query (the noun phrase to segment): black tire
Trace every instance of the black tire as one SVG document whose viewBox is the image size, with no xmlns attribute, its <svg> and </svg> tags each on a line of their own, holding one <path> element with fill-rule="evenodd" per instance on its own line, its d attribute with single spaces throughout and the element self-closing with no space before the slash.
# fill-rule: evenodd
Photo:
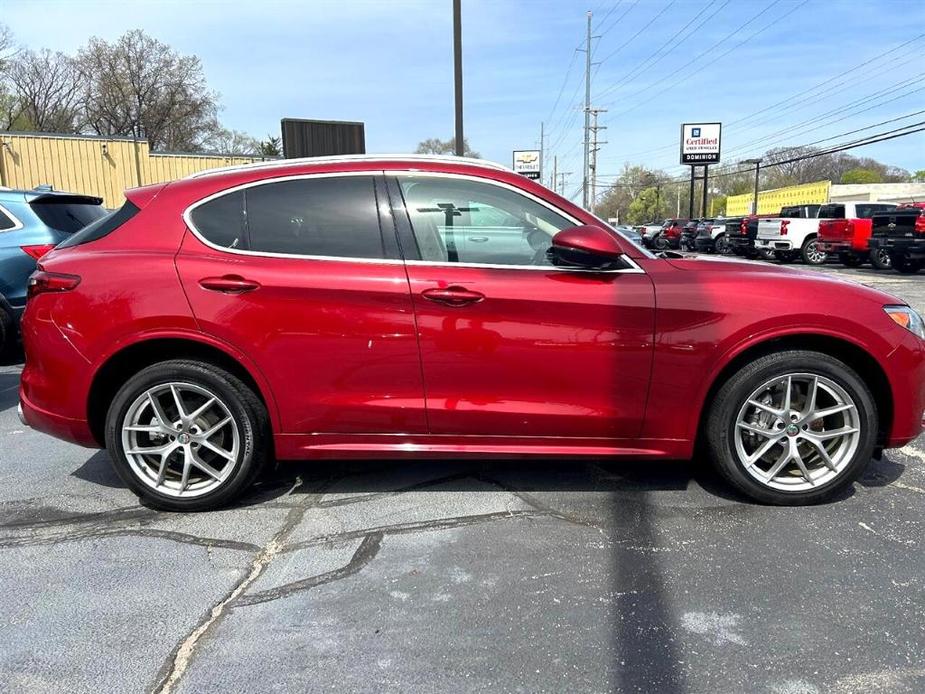
<svg viewBox="0 0 925 694">
<path fill-rule="evenodd" d="M 655 237 L 653 244 L 657 250 L 668 250 L 670 246 L 668 239 L 664 237 L 661 234 Z"/>
<path fill-rule="evenodd" d="M 883 249 L 872 249 L 869 254 L 870 256 L 871 265 L 878 270 L 888 270 L 892 268 L 892 261 L 888 252 Z"/>
<path fill-rule="evenodd" d="M 733 254 L 731 246 L 725 232 L 717 236 L 714 242 L 714 252 L 721 255 L 729 255 Z"/>
<path fill-rule="evenodd" d="M 777 261 L 782 264 L 789 264 L 795 262 L 798 256 L 798 254 L 792 251 L 775 251 L 774 256 Z"/>
<path fill-rule="evenodd" d="M 4 296 L 0 295 L 0 358 L 4 358 L 12 354 L 16 343 L 17 332 L 15 321 L 10 312 L 9 305 Z"/>
<path fill-rule="evenodd" d="M 116 394 L 107 414 L 105 432 L 106 445 L 116 471 L 129 488 L 148 505 L 157 509 L 173 511 L 204 511 L 223 507 L 238 497 L 252 484 L 271 458 L 272 436 L 266 408 L 253 390 L 232 374 L 209 363 L 191 360 L 172 360 L 155 364 L 142 370 L 129 379 Z M 147 390 L 158 385 L 178 381 L 197 385 L 220 397 L 222 401 L 239 427 L 241 444 L 235 466 L 228 478 L 215 489 L 201 496 L 190 498 L 180 498 L 159 492 L 142 482 L 127 460 L 122 439 L 122 423 L 132 403 Z"/>
<path fill-rule="evenodd" d="M 839 262 L 846 267 L 855 268 L 860 267 L 864 263 L 866 259 L 853 253 L 839 253 L 838 258 Z"/>
<path fill-rule="evenodd" d="M 916 259 L 914 260 L 904 255 L 894 254 L 890 256 L 891 258 L 891 264 L 893 269 L 902 274 L 915 274 L 920 270 L 923 264 L 921 260 Z"/>
<path fill-rule="evenodd" d="M 827 254 L 817 248 L 817 236 L 811 235 L 804 243 L 800 252 L 803 262 L 808 265 L 813 266 L 819 266 L 824 264 L 828 258 Z"/>
<path fill-rule="evenodd" d="M 795 506 L 818 503 L 836 494 L 860 476 L 873 455 L 878 429 L 878 415 L 875 401 L 868 387 L 850 367 L 838 359 L 819 352 L 794 350 L 771 354 L 752 361 L 732 376 L 719 390 L 714 398 L 706 419 L 704 432 L 709 453 L 718 472 L 738 490 L 752 499 L 766 504 Z M 813 489 L 802 491 L 784 491 L 767 486 L 754 479 L 745 469 L 733 447 L 737 416 L 746 399 L 766 381 L 790 373 L 807 373 L 827 377 L 847 392 L 857 407 L 860 424 L 860 436 L 855 454 L 835 478 Z"/>
</svg>

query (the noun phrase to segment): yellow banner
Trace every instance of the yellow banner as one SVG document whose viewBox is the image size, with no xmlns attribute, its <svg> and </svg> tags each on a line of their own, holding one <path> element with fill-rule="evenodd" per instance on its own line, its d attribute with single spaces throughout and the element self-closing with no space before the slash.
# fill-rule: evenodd
<svg viewBox="0 0 925 694">
<path fill-rule="evenodd" d="M 758 198 L 758 214 L 776 214 L 783 206 L 807 204 L 823 204 L 829 201 L 831 181 L 814 182 L 765 191 L 760 191 Z M 727 197 L 726 205 L 726 216 L 743 216 L 749 214 L 754 197 L 753 193 Z"/>
</svg>

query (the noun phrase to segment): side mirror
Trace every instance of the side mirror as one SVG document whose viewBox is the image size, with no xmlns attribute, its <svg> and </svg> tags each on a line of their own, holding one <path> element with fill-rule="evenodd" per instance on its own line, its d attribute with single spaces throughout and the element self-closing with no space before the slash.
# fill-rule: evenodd
<svg viewBox="0 0 925 694">
<path fill-rule="evenodd" d="M 552 238 L 552 244 L 547 253 L 550 260 L 555 266 L 600 270 L 612 270 L 630 267 L 623 258 L 624 252 L 614 234 L 594 225 L 582 225 L 560 231 Z"/>
</svg>

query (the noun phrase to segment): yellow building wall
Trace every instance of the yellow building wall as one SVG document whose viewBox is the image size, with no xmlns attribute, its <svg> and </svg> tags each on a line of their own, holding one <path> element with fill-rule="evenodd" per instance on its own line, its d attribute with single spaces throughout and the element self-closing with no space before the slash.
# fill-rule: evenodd
<svg viewBox="0 0 925 694">
<path fill-rule="evenodd" d="M 784 206 L 806 204 L 822 204 L 828 202 L 831 188 L 831 181 L 821 181 L 759 192 L 758 200 L 758 214 L 775 214 Z M 728 196 L 726 203 L 726 216 L 743 216 L 749 214 L 754 197 L 753 193 L 732 196 Z"/>
<path fill-rule="evenodd" d="M 128 188 L 177 179 L 205 169 L 262 161 L 260 157 L 251 157 L 191 154 L 168 154 L 150 153 L 147 142 L 123 139 L 1 132 L 0 137 L 0 184 L 12 188 L 31 189 L 41 184 L 50 184 L 57 190 L 87 194 L 102 197 L 106 207 L 117 208 L 124 202 L 123 191 Z"/>
</svg>

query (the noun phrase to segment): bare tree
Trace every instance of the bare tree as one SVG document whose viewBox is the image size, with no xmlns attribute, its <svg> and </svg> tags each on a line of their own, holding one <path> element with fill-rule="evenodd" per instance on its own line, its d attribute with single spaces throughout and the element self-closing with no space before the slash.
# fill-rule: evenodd
<svg viewBox="0 0 925 694">
<path fill-rule="evenodd" d="M 200 61 L 196 56 L 184 56 L 140 30 L 132 30 L 111 43 L 95 37 L 78 53 L 78 61 L 85 84 L 85 116 L 88 129 L 100 135 L 128 136 L 148 140 L 152 150 L 189 151 L 201 150 L 203 142 L 215 132 L 218 112 L 217 94 L 208 89 Z"/>
<path fill-rule="evenodd" d="M 441 140 L 438 138 L 429 138 L 419 143 L 416 149 L 416 153 L 421 154 L 449 154 L 451 155 L 455 153 L 455 138 L 450 138 L 446 140 Z M 464 138 L 464 156 L 468 157 L 479 158 L 480 154 L 472 150 L 469 145 L 468 140 Z"/>
<path fill-rule="evenodd" d="M 13 62 L 9 72 L 9 80 L 14 89 L 22 115 L 32 130 L 47 132 L 78 132 L 82 100 L 82 82 L 74 59 L 62 53 L 44 49 L 37 53 L 30 50 L 23 51 Z"/>
<path fill-rule="evenodd" d="M 217 128 L 214 133 L 205 140 L 203 144 L 206 149 L 223 154 L 241 156 L 261 156 L 261 144 L 253 137 L 241 131 L 223 128 Z"/>
</svg>

